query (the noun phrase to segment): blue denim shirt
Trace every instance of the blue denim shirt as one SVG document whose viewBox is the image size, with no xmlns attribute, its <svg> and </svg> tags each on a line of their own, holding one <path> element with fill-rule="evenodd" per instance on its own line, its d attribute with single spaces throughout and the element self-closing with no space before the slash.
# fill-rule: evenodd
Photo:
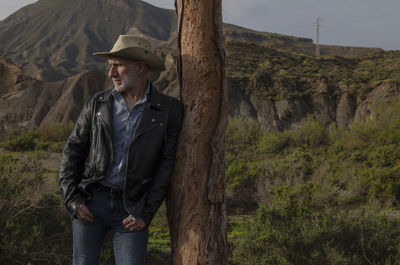
<svg viewBox="0 0 400 265">
<path fill-rule="evenodd" d="M 127 152 L 133 136 L 143 112 L 148 102 L 150 87 L 150 83 L 148 80 L 147 86 L 147 90 L 144 98 L 143 98 L 136 103 L 130 111 L 129 110 L 128 106 L 120 92 L 114 90 L 112 93 L 115 99 L 113 106 L 113 163 L 110 170 L 109 170 L 105 179 L 100 182 L 103 185 L 111 187 L 123 187 L 127 160 Z"/>
</svg>

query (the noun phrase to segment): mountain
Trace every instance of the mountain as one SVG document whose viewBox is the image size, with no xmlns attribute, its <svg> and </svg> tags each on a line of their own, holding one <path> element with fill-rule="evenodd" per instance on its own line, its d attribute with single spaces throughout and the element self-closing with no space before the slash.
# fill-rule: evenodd
<svg viewBox="0 0 400 265">
<path fill-rule="evenodd" d="M 175 11 L 158 8 L 140 0 L 40 0 L 35 3 L 24 7 L 4 20 L 0 22 L 0 54 L 6 56 L 23 67 L 29 65 L 41 70 L 40 78 L 49 81 L 58 80 L 89 69 L 98 68 L 104 61 L 91 55 L 93 52 L 110 50 L 114 42 L 120 34 L 136 34 L 148 37 L 157 46 L 167 41 L 176 27 Z"/>
<path fill-rule="evenodd" d="M 105 73 L 106 61 L 91 55 L 95 51 L 109 50 L 119 34 L 129 33 L 142 35 L 149 39 L 158 50 L 166 65 L 166 72 L 151 74 L 151 78 L 159 89 L 174 96 L 179 95 L 176 67 L 176 20 L 174 11 L 158 8 L 141 1 L 114 0 L 40 0 L 34 4 L 27 6 L 0 22 L 0 52 L 8 58 L 0 56 L 0 132 L 20 127 L 30 129 L 47 123 L 75 121 L 84 102 L 88 96 L 111 85 Z M 353 121 L 362 121 L 374 116 L 375 105 L 383 104 L 398 95 L 400 80 L 400 52 L 385 52 L 380 49 L 336 46 L 321 46 L 321 58 L 313 57 L 315 46 L 310 39 L 257 31 L 230 24 L 224 24 L 224 33 L 226 42 L 229 115 L 257 120 L 266 130 L 278 131 L 298 127 L 304 118 L 312 114 L 323 124 L 337 123 L 339 127 L 345 127 Z"/>
<path fill-rule="evenodd" d="M 176 46 L 176 18 L 175 11 L 159 8 L 139 0 L 40 0 L 35 3 L 24 7 L 0 22 L 0 54 L 10 59 L 22 67 L 28 75 L 46 81 L 58 81 L 87 70 L 104 67 L 104 60 L 93 56 L 93 52 L 110 50 L 114 42 L 120 34 L 131 34 L 142 35 L 151 41 L 154 47 L 169 48 L 174 50 Z M 237 40 L 261 43 L 273 46 L 286 46 L 303 53 L 314 54 L 315 47 L 311 39 L 301 38 L 274 33 L 260 32 L 229 24 L 224 24 L 225 40 Z M 359 54 L 371 49 L 369 48 L 342 47 L 334 46 L 321 46 L 321 55 L 340 55 Z"/>
</svg>

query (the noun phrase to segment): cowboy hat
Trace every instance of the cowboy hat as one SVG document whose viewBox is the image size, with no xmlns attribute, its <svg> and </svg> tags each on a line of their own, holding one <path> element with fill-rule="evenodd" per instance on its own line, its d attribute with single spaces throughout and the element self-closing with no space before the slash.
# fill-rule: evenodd
<svg viewBox="0 0 400 265">
<path fill-rule="evenodd" d="M 156 55 L 152 49 L 151 44 L 146 40 L 140 37 L 135 36 L 131 35 L 120 35 L 110 52 L 97 52 L 92 54 L 98 56 L 105 58 L 117 57 L 121 57 L 137 61 L 141 61 L 145 62 L 148 67 L 150 71 L 164 71 L 165 67 L 163 63 L 160 58 Z"/>
</svg>

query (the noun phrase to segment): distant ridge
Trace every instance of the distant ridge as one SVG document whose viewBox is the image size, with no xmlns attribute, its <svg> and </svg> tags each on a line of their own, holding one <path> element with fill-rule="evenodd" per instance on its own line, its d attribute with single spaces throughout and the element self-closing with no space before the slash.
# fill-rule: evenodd
<svg viewBox="0 0 400 265">
<path fill-rule="evenodd" d="M 156 7 L 140 0 L 39 0 L 38 2 L 26 6 L 0 22 L 0 55 L 5 56 L 22 67 L 28 73 L 36 78 L 46 81 L 58 81 L 86 70 L 104 67 L 104 60 L 92 56 L 92 52 L 108 50 L 112 47 L 113 43 L 120 34 L 129 34 L 142 35 L 151 41 L 154 47 L 162 47 L 174 53 L 176 45 L 176 16 L 175 11 Z M 299 52 L 313 54 L 315 47 L 311 39 L 257 31 L 230 24 L 224 24 L 224 34 L 226 40 L 236 40 L 260 43 L 270 46 L 289 48 Z M 335 46 L 321 46 L 321 54 L 326 55 L 351 55 L 364 53 L 371 49 L 364 49 Z"/>
<path fill-rule="evenodd" d="M 58 80 L 77 73 L 83 70 L 88 70 L 98 66 L 98 62 L 103 61 L 92 56 L 92 52 L 109 50 L 118 35 L 132 32 L 149 37 L 156 45 L 168 40 L 171 34 L 176 27 L 175 11 L 155 7 L 145 2 L 137 0 L 40 0 L 35 3 L 27 6 L 0 22 L 0 54 L 6 56 L 16 63 L 23 66 L 28 63 L 34 63 L 42 72 L 42 76 L 47 80 Z M 58 73 L 53 73 L 55 68 Z"/>
<path fill-rule="evenodd" d="M 121 0 L 40 0 L 27 6 L 0 22 L 0 110 L 0 134 L 17 128 L 32 129 L 49 123 L 75 121 L 86 98 L 95 92 L 112 86 L 105 73 L 106 61 L 91 55 L 95 51 L 109 50 L 118 35 L 127 33 L 145 36 L 157 49 L 166 66 L 166 72 L 151 74 L 150 78 L 158 89 L 173 96 L 180 96 L 176 67 L 176 16 L 173 10 L 161 9 L 141 1 Z M 279 131 L 298 127 L 306 116 L 315 115 L 322 124 L 327 125 L 334 122 L 340 127 L 346 127 L 353 121 L 363 121 L 374 115 L 373 105 L 394 98 L 400 91 L 400 71 L 398 67 L 399 52 L 385 52 L 380 49 L 321 45 L 321 55 L 339 55 L 314 58 L 315 46 L 311 39 L 257 31 L 226 23 L 224 29 L 227 62 L 226 67 L 229 102 L 228 115 L 257 120 L 266 130 Z"/>
<path fill-rule="evenodd" d="M 312 39 L 281 34 L 257 31 L 230 24 L 224 24 L 224 34 L 226 40 L 236 40 L 252 42 L 266 44 L 264 45 L 275 47 L 281 47 L 290 48 L 298 52 L 303 52 L 311 55 L 315 54 L 315 45 Z M 379 48 L 359 47 L 328 45 L 320 45 L 320 51 L 321 55 L 329 55 L 348 56 L 361 55 L 373 51 L 383 51 Z"/>
</svg>

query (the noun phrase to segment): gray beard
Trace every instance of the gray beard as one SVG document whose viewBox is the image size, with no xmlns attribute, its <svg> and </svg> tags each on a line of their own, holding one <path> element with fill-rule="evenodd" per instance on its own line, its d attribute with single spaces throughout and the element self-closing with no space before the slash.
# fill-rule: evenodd
<svg viewBox="0 0 400 265">
<path fill-rule="evenodd" d="M 121 93 L 127 91 L 127 88 L 125 84 L 120 84 L 122 85 L 114 85 L 114 90 Z"/>
<path fill-rule="evenodd" d="M 114 90 L 121 93 L 128 91 L 131 88 L 136 86 L 137 84 L 137 78 L 134 74 L 133 72 L 131 73 L 130 73 L 126 76 L 121 78 L 121 84 L 117 86 L 114 82 Z"/>
<path fill-rule="evenodd" d="M 124 92 L 126 92 L 128 89 L 129 77 L 125 77 L 127 78 L 122 78 L 121 80 L 121 84 L 119 85 L 114 84 L 114 90 L 121 93 Z"/>
</svg>

